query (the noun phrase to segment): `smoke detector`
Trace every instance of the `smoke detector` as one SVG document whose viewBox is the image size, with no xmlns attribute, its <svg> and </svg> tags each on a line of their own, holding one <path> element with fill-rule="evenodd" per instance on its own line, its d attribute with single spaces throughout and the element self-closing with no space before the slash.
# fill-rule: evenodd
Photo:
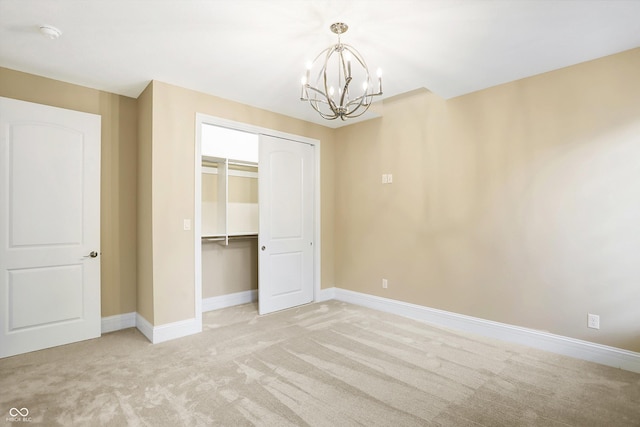
<svg viewBox="0 0 640 427">
<path fill-rule="evenodd" d="M 40 33 L 45 37 L 52 40 L 58 39 L 62 33 L 59 29 L 53 26 L 49 25 L 40 25 L 39 28 Z"/>
</svg>

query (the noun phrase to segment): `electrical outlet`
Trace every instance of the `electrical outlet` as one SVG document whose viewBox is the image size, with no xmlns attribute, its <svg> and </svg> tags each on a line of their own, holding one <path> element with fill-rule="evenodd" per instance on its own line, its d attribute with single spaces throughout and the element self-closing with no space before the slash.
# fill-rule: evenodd
<svg viewBox="0 0 640 427">
<path fill-rule="evenodd" d="M 599 315 L 592 314 L 588 314 L 588 328 L 596 329 L 600 329 L 600 320 Z"/>
<path fill-rule="evenodd" d="M 387 177 L 387 183 L 390 184 L 393 182 L 393 178 L 392 174 L 388 174 Z"/>
<path fill-rule="evenodd" d="M 388 289 L 388 280 L 386 279 L 382 279 L 382 288 L 386 289 L 387 287 Z"/>
</svg>

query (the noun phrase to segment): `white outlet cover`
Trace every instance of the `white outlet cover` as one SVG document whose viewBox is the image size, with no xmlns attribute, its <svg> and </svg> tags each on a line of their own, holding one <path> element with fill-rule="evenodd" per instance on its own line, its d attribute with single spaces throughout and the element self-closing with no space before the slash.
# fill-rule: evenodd
<svg viewBox="0 0 640 427">
<path fill-rule="evenodd" d="M 600 329 L 600 320 L 598 315 L 590 314 L 588 314 L 588 327 L 594 329 Z"/>
</svg>

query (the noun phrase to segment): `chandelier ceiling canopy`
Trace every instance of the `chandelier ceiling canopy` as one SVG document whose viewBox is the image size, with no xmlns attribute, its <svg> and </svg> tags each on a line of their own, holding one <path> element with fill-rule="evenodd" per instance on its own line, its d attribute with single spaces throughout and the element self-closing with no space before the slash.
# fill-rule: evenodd
<svg viewBox="0 0 640 427">
<path fill-rule="evenodd" d="M 324 119 L 331 120 L 339 118 L 343 120 L 360 116 L 365 113 L 371 104 L 373 97 L 382 95 L 382 84 L 381 69 L 377 73 L 377 84 L 375 90 L 366 62 L 356 49 L 349 45 L 341 42 L 340 35 L 348 30 L 348 24 L 338 22 L 330 26 L 331 31 L 338 35 L 338 42 L 325 49 L 317 55 L 313 62 L 308 62 L 306 74 L 302 79 L 301 101 L 307 101 Z"/>
</svg>

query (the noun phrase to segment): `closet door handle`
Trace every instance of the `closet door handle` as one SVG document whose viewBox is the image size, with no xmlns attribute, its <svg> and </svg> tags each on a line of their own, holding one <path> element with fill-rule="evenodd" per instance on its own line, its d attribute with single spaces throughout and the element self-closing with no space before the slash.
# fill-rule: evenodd
<svg viewBox="0 0 640 427">
<path fill-rule="evenodd" d="M 263 251 L 267 250 L 266 249 L 266 246 L 262 246 L 261 249 Z"/>
</svg>

